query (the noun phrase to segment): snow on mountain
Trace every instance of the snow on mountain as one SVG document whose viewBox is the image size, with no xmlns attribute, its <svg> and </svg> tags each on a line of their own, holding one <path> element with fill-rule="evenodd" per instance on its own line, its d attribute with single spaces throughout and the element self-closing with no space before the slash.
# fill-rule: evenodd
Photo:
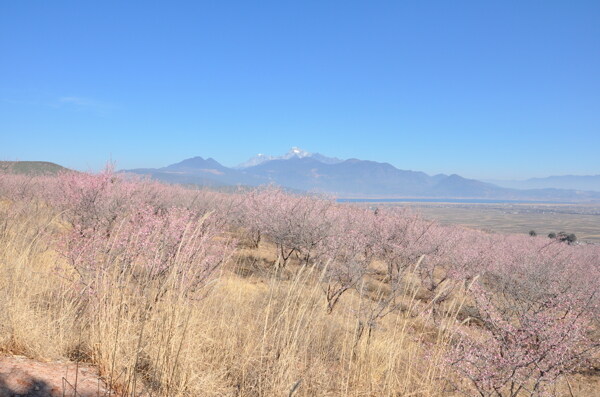
<svg viewBox="0 0 600 397">
<path fill-rule="evenodd" d="M 283 157 L 283 159 L 289 159 L 294 157 L 301 158 L 308 157 L 312 155 L 312 153 L 308 152 L 297 147 L 292 147 Z"/>
<path fill-rule="evenodd" d="M 233 168 L 239 169 L 243 169 L 261 164 L 267 161 L 274 159 L 274 157 L 272 156 L 260 153 L 245 162 L 238 165 Z"/>
<path fill-rule="evenodd" d="M 305 158 L 309 157 L 325 164 L 336 164 L 342 162 L 340 159 L 327 157 L 317 153 L 312 153 L 304 150 L 298 147 L 292 147 L 287 153 L 281 156 L 276 156 L 266 155 L 261 153 L 240 164 L 234 168 L 239 169 L 244 169 L 262 164 L 263 163 L 274 160 L 287 160 L 295 158 Z"/>
</svg>

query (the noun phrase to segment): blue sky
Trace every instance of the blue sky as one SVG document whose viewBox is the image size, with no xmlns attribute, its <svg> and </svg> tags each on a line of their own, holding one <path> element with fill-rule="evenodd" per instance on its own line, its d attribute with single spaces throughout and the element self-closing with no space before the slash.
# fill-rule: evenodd
<svg viewBox="0 0 600 397">
<path fill-rule="evenodd" d="M 48 160 L 81 170 L 99 169 L 110 158 L 121 168 L 160 167 L 193 156 L 212 157 L 230 167 L 258 153 L 282 154 L 292 146 L 341 158 L 357 158 L 388 162 L 400 168 L 436 173 L 456 173 L 473 178 L 520 178 L 558 174 L 600 174 L 600 2 L 596 1 L 418 1 L 299 1 L 247 2 L 209 1 L 71 2 L 67 1 L 1 1 L 0 13 L 0 160 Z"/>
</svg>

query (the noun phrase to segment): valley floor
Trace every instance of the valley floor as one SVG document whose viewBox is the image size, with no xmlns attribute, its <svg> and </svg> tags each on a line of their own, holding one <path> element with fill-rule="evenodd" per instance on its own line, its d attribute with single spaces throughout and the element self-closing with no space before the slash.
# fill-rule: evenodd
<svg viewBox="0 0 600 397">
<path fill-rule="evenodd" d="M 594 243 L 600 243 L 600 205 L 540 204 L 465 204 L 443 203 L 413 203 L 386 203 L 380 204 L 370 203 L 369 206 L 408 206 L 421 213 L 423 216 L 445 224 L 455 224 L 494 232 L 527 234 L 533 229 L 538 235 L 545 236 L 552 232 L 556 233 L 562 231 L 576 234 L 579 241 Z"/>
</svg>

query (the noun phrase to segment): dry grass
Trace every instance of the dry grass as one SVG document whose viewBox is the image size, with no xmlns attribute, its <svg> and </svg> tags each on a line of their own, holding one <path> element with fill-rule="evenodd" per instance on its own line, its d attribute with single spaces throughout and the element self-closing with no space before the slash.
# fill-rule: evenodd
<svg viewBox="0 0 600 397">
<path fill-rule="evenodd" d="M 134 271 L 124 275 L 115 271 L 96 275 L 99 288 L 92 298 L 74 291 L 69 270 L 64 261 L 54 250 L 49 238 L 62 230 L 54 210 L 43 206 L 4 203 L 0 209 L 3 225 L 0 229 L 0 352 L 20 354 L 40 360 L 66 357 L 95 364 L 108 382 L 123 395 L 208 396 L 338 396 L 431 396 L 444 395 L 440 353 L 447 340 L 442 328 L 410 314 L 417 309 L 416 291 L 406 290 L 406 310 L 392 313 L 383 319 L 369 336 L 357 338 L 358 314 L 375 303 L 355 293 L 345 295 L 332 314 L 328 315 L 318 269 L 296 265 L 275 273 L 269 266 L 273 259 L 268 248 L 241 249 L 213 283 L 202 291 L 201 298 L 194 300 L 182 293 L 174 276 L 165 285 L 155 285 L 149 280 L 133 280 Z M 459 308 L 450 306 L 446 319 L 451 322 Z"/>
<path fill-rule="evenodd" d="M 106 273 L 96 273 L 97 292 L 92 296 L 76 291 L 72 280 L 76 275 L 56 251 L 53 238 L 66 230 L 55 210 L 41 204 L 0 202 L 0 354 L 20 354 L 41 361 L 66 358 L 95 364 L 107 382 L 121 395 L 194 396 L 453 396 L 446 379 L 452 375 L 443 372 L 442 354 L 449 341 L 448 326 L 468 317 L 465 295 L 456 290 L 449 299 L 438 305 L 435 320 L 428 316 L 428 302 L 436 298 L 417 286 L 417 278 L 409 274 L 400 298 L 401 310 L 394 311 L 378 322 L 376 327 L 361 333 L 359 321 L 377 306 L 377 300 L 390 291 L 376 262 L 373 276 L 360 286 L 362 293 L 352 292 L 343 296 L 333 313 L 327 314 L 320 269 L 294 263 L 275 272 L 272 265 L 276 260 L 274 247 L 264 243 L 258 248 L 239 248 L 217 277 L 193 299 L 184 293 L 177 277 L 168 277 L 163 285 L 140 277 L 134 268 L 123 275 L 115 262 Z M 559 395 L 597 396 L 597 374 L 577 374 L 558 385 Z"/>
</svg>

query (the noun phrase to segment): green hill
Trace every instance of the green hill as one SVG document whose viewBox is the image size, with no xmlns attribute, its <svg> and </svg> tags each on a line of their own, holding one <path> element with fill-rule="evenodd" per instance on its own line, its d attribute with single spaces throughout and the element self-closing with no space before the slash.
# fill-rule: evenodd
<svg viewBox="0 0 600 397">
<path fill-rule="evenodd" d="M 0 172 L 19 174 L 36 175 L 49 175 L 56 174 L 62 171 L 68 171 L 70 170 L 52 162 L 38 161 L 0 161 Z"/>
</svg>

